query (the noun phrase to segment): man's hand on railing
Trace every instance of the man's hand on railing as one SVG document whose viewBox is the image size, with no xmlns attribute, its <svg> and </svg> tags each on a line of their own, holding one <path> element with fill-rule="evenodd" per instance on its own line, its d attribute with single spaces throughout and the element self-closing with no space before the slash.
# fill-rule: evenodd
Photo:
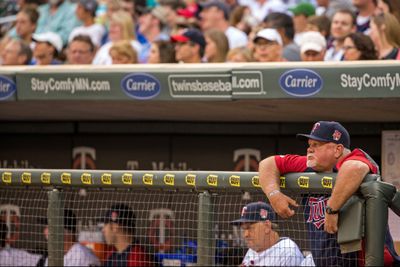
<svg viewBox="0 0 400 267">
<path fill-rule="evenodd" d="M 290 206 L 298 208 L 297 207 L 299 206 L 295 200 L 286 195 L 281 192 L 278 191 L 277 193 L 273 194 L 269 194 L 268 198 L 275 212 L 281 217 L 286 219 L 294 215 L 295 211 Z"/>
</svg>

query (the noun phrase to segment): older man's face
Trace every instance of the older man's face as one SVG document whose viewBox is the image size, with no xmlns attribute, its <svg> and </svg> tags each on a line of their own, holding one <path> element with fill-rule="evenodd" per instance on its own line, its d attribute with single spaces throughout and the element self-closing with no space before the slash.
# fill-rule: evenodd
<svg viewBox="0 0 400 267">
<path fill-rule="evenodd" d="M 40 42 L 36 44 L 33 55 L 36 60 L 38 65 L 49 65 L 52 61 L 54 58 L 54 52 L 55 48 L 51 45 L 45 42 Z"/>
<path fill-rule="evenodd" d="M 20 48 L 20 45 L 13 41 L 9 42 L 1 53 L 1 64 L 4 65 L 23 65 L 24 63 L 25 57 L 22 57 Z"/>
<path fill-rule="evenodd" d="M 67 55 L 68 63 L 71 64 L 91 64 L 94 56 L 94 51 L 92 51 L 90 45 L 84 42 L 80 41 L 74 41 L 70 43 L 70 44 L 67 51 Z"/>
<path fill-rule="evenodd" d="M 274 41 L 271 41 L 264 39 L 259 38 L 254 44 L 254 57 L 257 61 L 262 62 L 271 62 L 280 61 L 282 56 L 282 46 L 278 43 Z"/>
<path fill-rule="evenodd" d="M 248 247 L 253 250 L 257 252 L 260 252 L 266 249 L 266 244 L 270 243 L 269 242 L 270 235 L 271 229 L 271 223 L 268 221 L 264 222 L 246 223 L 241 224 L 241 228 L 243 236 Z"/>
</svg>

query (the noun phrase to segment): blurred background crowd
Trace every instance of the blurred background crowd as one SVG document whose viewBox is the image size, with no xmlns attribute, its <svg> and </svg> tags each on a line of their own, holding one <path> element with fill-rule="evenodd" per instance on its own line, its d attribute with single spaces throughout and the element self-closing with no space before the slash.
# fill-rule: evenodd
<svg viewBox="0 0 400 267">
<path fill-rule="evenodd" d="M 0 4 L 0 65 L 9 65 L 92 64 L 96 65 L 127 64 L 247 62 L 310 61 L 377 60 L 400 59 L 400 0 L 196 0 L 2 0 Z"/>
</svg>

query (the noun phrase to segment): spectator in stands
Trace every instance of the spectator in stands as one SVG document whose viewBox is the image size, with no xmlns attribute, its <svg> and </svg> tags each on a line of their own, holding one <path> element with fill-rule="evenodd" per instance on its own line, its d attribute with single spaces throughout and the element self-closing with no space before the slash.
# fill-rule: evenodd
<svg viewBox="0 0 400 267">
<path fill-rule="evenodd" d="M 179 15 L 177 14 L 177 10 L 181 9 L 186 7 L 185 3 L 181 0 L 159 0 L 159 4 L 165 9 L 167 13 L 166 18 L 166 33 L 168 33 L 172 35 L 178 34 L 177 29 Z"/>
<path fill-rule="evenodd" d="M 353 60 L 374 60 L 378 59 L 376 50 L 373 42 L 369 36 L 362 33 L 356 32 L 357 33 L 352 33 L 345 38 L 344 45 L 344 60 L 348 61 Z"/>
<path fill-rule="evenodd" d="M 8 229 L 7 224 L 2 220 L 0 220 L 0 266 L 36 266 L 36 265 L 40 258 L 40 255 L 32 254 L 24 250 L 8 247 L 6 246 L 6 242 Z"/>
<path fill-rule="evenodd" d="M 97 52 L 92 64 L 99 65 L 112 65 L 112 60 L 109 54 L 109 50 L 113 44 L 113 42 L 124 40 L 128 40 L 131 44 L 138 54 L 140 55 L 141 47 L 138 41 L 136 40 L 135 31 L 134 32 L 135 27 L 132 18 L 130 14 L 122 10 L 120 10 L 112 13 L 110 21 L 110 28 L 108 34 L 110 41 L 102 46 Z"/>
<path fill-rule="evenodd" d="M 377 6 L 377 0 L 351 0 L 355 8 L 356 6 L 356 23 L 357 31 L 366 34 L 368 34 L 370 29 L 370 22 L 371 16 L 375 14 L 376 12 Z"/>
<path fill-rule="evenodd" d="M 229 7 L 222 1 L 214 0 L 210 0 L 202 5 L 202 10 L 200 14 L 200 21 L 201 27 L 204 32 L 211 29 L 217 29 L 225 33 L 228 39 L 230 49 L 242 46 L 246 46 L 247 42 L 247 36 L 245 33 L 229 24 Z"/>
<path fill-rule="evenodd" d="M 229 50 L 229 45 L 228 40 L 225 34 L 222 32 L 218 30 L 209 30 L 204 34 L 206 43 L 205 52 L 205 56 L 204 54 L 205 61 L 211 63 L 226 62 L 226 56 Z"/>
<path fill-rule="evenodd" d="M 325 55 L 325 61 L 341 61 L 343 58 L 344 52 L 343 48 L 344 42 L 345 37 L 351 33 L 356 31 L 355 20 L 354 14 L 349 10 L 340 10 L 334 14 L 331 25 L 331 35 L 332 39 L 328 49 Z"/>
<path fill-rule="evenodd" d="M 169 63 L 176 63 L 175 54 L 175 48 L 173 44 L 169 41 L 156 41 L 152 43 L 149 55 L 148 63 L 152 64 Z"/>
<path fill-rule="evenodd" d="M 26 44 L 31 45 L 32 40 L 32 36 L 36 29 L 37 23 L 39 16 L 39 14 L 36 9 L 33 8 L 28 6 L 18 12 L 16 20 L 16 24 L 15 27 L 17 36 L 25 42 Z"/>
<path fill-rule="evenodd" d="M 121 203 L 113 205 L 106 213 L 104 219 L 105 224 L 102 231 L 107 244 L 114 246 L 115 250 L 107 259 L 104 264 L 105 267 L 120 266 L 150 266 L 151 263 L 143 248 L 135 240 L 136 217 L 134 212 L 128 205 Z"/>
<path fill-rule="evenodd" d="M 175 43 L 176 61 L 183 63 L 201 63 L 203 58 L 205 49 L 206 43 L 204 36 L 202 32 L 196 29 L 189 29 L 179 35 L 175 35 L 171 36 L 171 40 Z"/>
<path fill-rule="evenodd" d="M 326 40 L 322 34 L 316 31 L 311 31 L 304 33 L 303 38 L 302 38 L 300 47 L 301 53 L 301 60 L 304 61 L 324 61 L 325 51 L 326 53 L 326 47 L 327 45 Z"/>
<path fill-rule="evenodd" d="M 39 16 L 38 12 L 33 7 L 27 6 L 19 11 L 16 18 L 15 26 L 5 34 L 5 35 L 0 41 L 0 51 L 3 51 L 8 42 L 13 39 L 21 39 L 28 44 L 31 44 L 32 35 L 36 28 L 37 21 Z M 33 46 L 30 47 L 33 49 Z"/>
<path fill-rule="evenodd" d="M 252 52 L 246 47 L 239 47 L 232 49 L 228 52 L 227 57 L 227 62 L 253 62 L 254 60 L 252 56 Z"/>
<path fill-rule="evenodd" d="M 373 41 L 378 52 L 378 57 L 383 60 L 390 59 L 399 59 L 400 35 L 400 24 L 394 15 L 390 13 L 381 13 L 383 14 L 373 16 L 371 22 L 371 30 L 370 34 L 372 41 Z"/>
<path fill-rule="evenodd" d="M 129 41 L 125 40 L 121 40 L 121 41 L 114 42 L 111 48 L 110 49 L 110 55 L 112 59 L 112 64 L 134 64 L 138 63 L 138 56 L 136 52 L 132 46 L 131 45 Z"/>
<path fill-rule="evenodd" d="M 64 209 L 64 266 L 100 266 L 100 261 L 90 249 L 83 245 L 78 242 L 76 237 L 77 233 L 77 221 L 75 213 L 69 209 Z M 47 218 L 41 218 L 39 222 L 45 225 L 43 232 L 47 241 L 49 232 Z M 37 266 L 48 266 L 48 259 L 45 254 L 40 260 Z"/>
<path fill-rule="evenodd" d="M 293 19 L 295 32 L 294 41 L 296 44 L 300 45 L 301 40 L 302 36 L 307 30 L 307 18 L 311 16 L 315 15 L 315 8 L 313 4 L 306 2 L 302 2 L 297 5 L 289 9 L 293 14 Z"/>
<path fill-rule="evenodd" d="M 38 22 L 37 28 L 35 33 L 56 32 L 61 38 L 63 47 L 68 43 L 68 38 L 72 30 L 81 24 L 75 14 L 76 5 L 67 0 L 49 0 L 47 4 L 42 5 L 38 8 L 40 16 Z"/>
<path fill-rule="evenodd" d="M 252 27 L 257 26 L 258 22 L 255 18 L 251 16 L 251 12 L 248 6 L 242 6 L 238 5 L 231 12 L 229 21 L 230 25 L 242 31 L 247 34 L 251 32 Z"/>
<path fill-rule="evenodd" d="M 96 12 L 98 5 L 96 0 L 79 0 L 77 7 L 75 12 L 77 17 L 84 25 L 74 28 L 69 36 L 69 43 L 76 35 L 87 35 L 91 38 L 92 42 L 97 48 L 101 46 L 102 39 L 105 34 L 105 28 L 102 24 L 95 23 Z"/>
<path fill-rule="evenodd" d="M 328 17 L 321 15 L 323 16 L 312 16 L 308 17 L 307 22 L 307 31 L 317 31 L 321 33 L 325 38 L 326 39 L 328 39 L 330 35 L 331 21 Z"/>
<path fill-rule="evenodd" d="M 170 38 L 163 30 L 164 26 L 166 23 L 167 11 L 166 7 L 158 6 L 152 9 L 147 9 L 140 15 L 139 19 L 139 23 L 138 32 L 143 36 L 141 43 L 142 47 L 141 52 L 139 55 L 139 63 L 147 63 L 152 42 L 159 40 L 169 40 Z"/>
<path fill-rule="evenodd" d="M 33 65 L 58 65 L 63 63 L 57 59 L 58 55 L 62 52 L 62 46 L 63 48 L 61 37 L 57 34 L 53 32 L 45 32 L 47 33 L 34 34 L 32 39 L 35 43 L 35 47 L 33 51 Z"/>
<path fill-rule="evenodd" d="M 95 47 L 90 37 L 86 35 L 76 35 L 70 42 L 67 49 L 67 60 L 68 64 L 91 64 L 95 54 Z"/>
<path fill-rule="evenodd" d="M 283 57 L 289 61 L 300 61 L 300 50 L 298 45 L 294 41 L 294 35 L 295 33 L 293 19 L 288 15 L 284 13 L 274 12 L 268 15 L 264 20 L 264 24 L 266 28 L 272 28 L 276 29 L 279 33 L 282 39 L 283 45 Z"/>
<path fill-rule="evenodd" d="M 25 44 L 22 40 L 16 40 L 14 39 L 9 41 L 5 47 L 1 52 L 1 65 L 29 65 L 31 61 L 32 57 L 32 52 L 29 46 L 30 45 Z"/>
<path fill-rule="evenodd" d="M 289 238 L 285 237 L 281 237 L 277 231 L 278 227 L 276 215 L 270 205 L 263 202 L 254 202 L 248 204 L 242 208 L 241 218 L 230 223 L 241 227 L 246 244 L 249 248 L 242 262 L 241 266 L 300 266 L 304 260 L 304 257 L 296 243 Z"/>
<path fill-rule="evenodd" d="M 273 12 L 278 12 L 285 13 L 287 10 L 287 3 L 290 1 L 274 0 L 249 0 L 243 1 L 245 0 L 239 0 L 239 4 L 248 6 L 250 8 L 251 12 L 251 16 L 255 18 L 259 24 L 260 23 L 261 23 L 265 17 L 269 14 Z"/>
<path fill-rule="evenodd" d="M 377 12 L 380 13 L 392 13 L 397 19 L 400 23 L 400 1 L 398 0 L 378 0 L 377 3 Z"/>
<path fill-rule="evenodd" d="M 258 32 L 254 40 L 254 52 L 253 56 L 256 61 L 261 62 L 272 62 L 287 61 L 282 57 L 283 43 L 279 33 L 274 29 L 270 28 L 266 28 Z"/>
</svg>

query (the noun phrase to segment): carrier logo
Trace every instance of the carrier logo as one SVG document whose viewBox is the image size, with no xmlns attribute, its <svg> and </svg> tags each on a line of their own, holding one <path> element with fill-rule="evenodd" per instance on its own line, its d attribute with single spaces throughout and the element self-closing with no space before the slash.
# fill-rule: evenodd
<svg viewBox="0 0 400 267">
<path fill-rule="evenodd" d="M 259 176 L 253 176 L 251 180 L 252 181 L 252 185 L 255 187 L 261 187 L 259 180 Z"/>
<path fill-rule="evenodd" d="M 151 99 L 157 96 L 161 92 L 161 88 L 160 83 L 156 78 L 151 75 L 143 73 L 134 73 L 136 74 L 131 74 L 124 77 L 121 82 L 121 87 L 126 94 L 130 97 L 141 100 Z"/>
<path fill-rule="evenodd" d="M 240 187 L 240 176 L 234 175 L 233 175 L 229 177 L 229 182 L 231 186 L 236 187 Z"/>
<path fill-rule="evenodd" d="M 132 174 L 126 173 L 122 175 L 122 180 L 123 184 L 129 185 L 133 185 L 132 184 L 133 177 Z"/>
<path fill-rule="evenodd" d="M 5 76 L 0 75 L 0 100 L 5 100 L 11 97 L 16 91 L 16 85 L 14 81 L 13 81 L 9 78 Z"/>
<path fill-rule="evenodd" d="M 92 180 L 91 175 L 90 173 L 83 173 L 81 176 L 81 180 L 83 184 L 91 185 L 92 184 Z"/>
<path fill-rule="evenodd" d="M 185 180 L 186 184 L 191 186 L 195 186 L 196 176 L 195 174 L 189 174 L 185 176 Z"/>
<path fill-rule="evenodd" d="M 310 197 L 309 196 L 308 204 L 309 212 L 309 216 L 307 220 L 307 223 L 313 223 L 316 227 L 316 228 L 320 229 L 321 227 L 325 222 L 325 209 L 328 198 L 320 197 L 322 198 Z"/>
<path fill-rule="evenodd" d="M 62 173 L 61 176 L 61 182 L 64 184 L 71 184 L 71 174 L 69 173 Z"/>
<path fill-rule="evenodd" d="M 164 183 L 167 185 L 169 185 L 173 186 L 174 185 L 174 181 L 175 175 L 171 174 L 166 174 L 164 177 Z"/>
<path fill-rule="evenodd" d="M 309 188 L 309 177 L 301 176 L 300 176 L 297 181 L 299 186 L 299 187 L 304 188 Z"/>
<path fill-rule="evenodd" d="M 40 178 L 42 183 L 45 184 L 50 184 L 51 178 L 51 174 L 47 172 L 45 172 L 41 174 L 41 178 Z"/>
<path fill-rule="evenodd" d="M 300 97 L 306 97 L 311 96 L 318 93 L 322 89 L 323 85 L 323 81 L 320 75 L 312 70 L 304 69 L 295 69 L 293 70 L 287 71 L 281 75 L 279 82 L 280 87 L 288 94 L 293 96 Z"/>
<path fill-rule="evenodd" d="M 206 180 L 208 185 L 213 186 L 217 186 L 218 184 L 218 176 L 216 175 L 208 175 Z"/>
<path fill-rule="evenodd" d="M 284 177 L 280 177 L 280 188 L 286 188 L 286 178 Z"/>
<path fill-rule="evenodd" d="M 101 177 L 101 181 L 103 184 L 110 185 L 112 184 L 112 174 L 108 173 L 104 173 Z"/>
<path fill-rule="evenodd" d="M 333 185 L 333 181 L 332 177 L 328 177 L 324 176 L 321 180 L 322 187 L 332 189 Z"/>
<path fill-rule="evenodd" d="M 12 173 L 10 172 L 4 172 L 2 175 L 2 179 L 4 183 L 11 183 L 12 181 Z"/>
<path fill-rule="evenodd" d="M 143 177 L 143 183 L 147 185 L 153 185 L 153 174 L 145 174 Z"/>
<path fill-rule="evenodd" d="M 27 172 L 23 172 L 25 173 L 22 173 L 21 178 L 22 182 L 26 184 L 31 184 L 31 173 Z"/>
</svg>

